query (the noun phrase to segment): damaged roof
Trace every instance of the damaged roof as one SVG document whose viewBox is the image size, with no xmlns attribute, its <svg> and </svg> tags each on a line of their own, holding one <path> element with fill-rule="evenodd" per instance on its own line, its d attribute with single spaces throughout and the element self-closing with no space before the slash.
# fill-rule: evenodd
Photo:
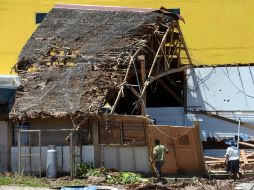
<svg viewBox="0 0 254 190">
<path fill-rule="evenodd" d="M 49 12 L 47 16 L 28 41 L 20 54 L 16 67 L 16 72 L 21 76 L 21 86 L 17 92 L 14 105 L 10 114 L 10 118 L 19 120 L 23 119 L 44 118 L 52 117 L 55 118 L 67 117 L 70 113 L 75 117 L 86 117 L 92 115 L 96 115 L 107 99 L 109 101 L 114 101 L 116 97 L 121 84 L 123 81 L 130 61 L 130 57 L 140 48 L 145 47 L 151 36 L 161 25 L 168 26 L 172 23 L 173 18 L 159 13 L 149 12 L 113 11 L 84 10 L 78 9 L 54 8 Z"/>
</svg>

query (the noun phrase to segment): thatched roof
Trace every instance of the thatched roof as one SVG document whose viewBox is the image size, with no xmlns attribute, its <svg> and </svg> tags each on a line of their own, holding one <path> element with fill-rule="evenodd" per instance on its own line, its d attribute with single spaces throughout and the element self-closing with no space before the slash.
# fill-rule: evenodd
<svg viewBox="0 0 254 190">
<path fill-rule="evenodd" d="M 162 24 L 167 26 L 172 22 L 172 18 L 155 12 L 104 11 L 65 9 L 54 8 L 50 11 L 47 16 L 30 38 L 20 54 L 16 67 L 17 71 L 21 78 L 21 86 L 16 95 L 16 100 L 9 118 L 16 119 L 38 118 L 53 117 L 57 118 L 64 117 L 71 113 L 75 117 L 95 115 L 105 102 L 105 98 L 112 102 L 116 97 L 119 86 L 123 81 L 129 62 L 130 56 L 134 54 L 139 48 L 145 46 L 156 29 Z"/>
</svg>

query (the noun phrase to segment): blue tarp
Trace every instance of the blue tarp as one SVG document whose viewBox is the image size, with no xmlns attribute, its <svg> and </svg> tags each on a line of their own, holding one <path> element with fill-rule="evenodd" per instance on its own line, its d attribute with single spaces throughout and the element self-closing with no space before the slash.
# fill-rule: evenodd
<svg viewBox="0 0 254 190">
<path fill-rule="evenodd" d="M 91 186 L 87 187 L 83 186 L 65 186 L 67 187 L 62 187 L 61 190 L 97 190 L 97 187 L 95 186 Z"/>
</svg>

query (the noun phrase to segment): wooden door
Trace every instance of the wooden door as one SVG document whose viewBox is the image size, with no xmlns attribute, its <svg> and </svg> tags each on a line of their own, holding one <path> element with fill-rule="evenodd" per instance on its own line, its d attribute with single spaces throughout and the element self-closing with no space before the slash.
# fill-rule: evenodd
<svg viewBox="0 0 254 190">
<path fill-rule="evenodd" d="M 153 126 L 150 126 L 149 129 L 149 151 L 151 158 L 152 156 L 152 152 L 154 145 L 154 141 L 155 139 L 159 139 L 162 145 L 166 145 L 169 151 L 169 153 L 167 154 L 165 154 L 165 163 L 162 168 L 162 172 L 164 173 L 173 174 L 177 173 L 176 154 L 175 156 L 174 145 L 173 139 L 167 138 L 166 139 L 164 134 L 163 136 L 162 133 Z M 168 134 L 166 135 L 172 136 L 172 134 L 171 130 L 169 126 L 159 126 L 159 128 L 162 132 Z"/>
<path fill-rule="evenodd" d="M 160 139 L 161 144 L 166 144 L 169 150 L 169 154 L 165 154 L 165 163 L 162 168 L 162 172 L 167 174 L 186 173 L 202 173 L 204 169 L 203 164 L 202 146 L 199 137 L 199 130 L 193 127 L 163 126 L 149 126 L 149 136 L 148 134 L 149 142 L 149 151 L 152 156 L 152 150 L 154 146 L 154 141 L 156 138 Z"/>
<path fill-rule="evenodd" d="M 194 132 L 194 128 L 178 127 L 172 127 L 171 129 L 172 133 L 175 138 L 174 142 L 176 157 L 177 159 L 178 173 L 198 173 L 200 169 L 199 170 L 199 165 L 200 165 L 197 152 L 196 143 Z"/>
</svg>

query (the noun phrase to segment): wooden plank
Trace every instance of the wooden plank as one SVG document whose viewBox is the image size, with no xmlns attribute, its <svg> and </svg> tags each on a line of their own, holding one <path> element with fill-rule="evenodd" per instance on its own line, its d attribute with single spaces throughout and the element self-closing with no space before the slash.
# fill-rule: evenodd
<svg viewBox="0 0 254 190">
<path fill-rule="evenodd" d="M 240 150 L 241 156 L 243 160 L 244 164 L 248 164 L 248 159 L 247 158 L 244 150 Z"/>
<path fill-rule="evenodd" d="M 224 163 L 226 161 L 224 160 L 225 161 L 219 160 L 214 160 L 210 161 L 205 161 L 205 164 L 211 164 L 220 163 Z"/>
<path fill-rule="evenodd" d="M 125 125 L 125 122 L 131 123 L 135 123 L 139 122 L 142 123 L 147 121 L 148 119 L 148 118 L 143 116 L 127 115 L 119 115 L 113 114 L 115 115 L 111 115 L 109 116 L 103 115 L 99 116 L 99 117 L 101 121 L 110 119 L 111 121 L 115 121 L 124 122 Z M 95 118 L 97 118 L 96 116 Z"/>
<path fill-rule="evenodd" d="M 145 136 L 144 132 L 140 133 L 135 133 L 123 132 L 124 136 Z"/>
<path fill-rule="evenodd" d="M 143 139 L 146 137 L 143 135 L 126 135 L 122 138 L 127 139 L 125 138 L 133 139 L 131 138 L 135 139 L 136 138 Z"/>
<path fill-rule="evenodd" d="M 124 123 L 124 128 L 128 128 L 132 129 L 135 128 L 136 130 L 136 128 L 140 129 L 144 129 L 143 125 L 142 127 L 143 123 Z"/>
<path fill-rule="evenodd" d="M 207 156 L 204 156 L 205 159 L 216 160 L 226 160 L 224 158 L 220 158 Z"/>
<path fill-rule="evenodd" d="M 243 145 L 254 148 L 254 144 L 252 144 L 244 142 L 239 142 L 239 144 Z"/>
<path fill-rule="evenodd" d="M 128 88 L 128 90 L 129 88 L 131 92 L 138 98 L 140 98 L 140 94 L 137 92 L 135 88 L 131 86 L 127 86 Z"/>
<path fill-rule="evenodd" d="M 254 154 L 254 150 L 253 152 L 246 155 L 247 158 L 253 156 Z"/>
<path fill-rule="evenodd" d="M 210 161 L 205 161 L 206 164 L 213 164 L 220 163 L 224 163 L 224 161 L 217 160 L 214 160 Z M 251 164 L 249 163 L 254 162 L 254 159 L 248 159 L 248 163 L 245 165 Z M 241 162 L 245 162 L 244 161 L 241 157 L 239 161 Z"/>
<path fill-rule="evenodd" d="M 147 85 L 151 84 L 153 82 L 158 79 L 167 75 L 169 75 L 175 73 L 181 72 L 186 70 L 190 68 L 192 68 L 192 67 L 191 65 L 187 65 L 185 66 L 181 66 L 183 67 L 171 69 L 160 74 L 154 77 L 151 77 L 150 80 L 146 81 L 148 83 Z M 141 96 L 142 98 L 142 93 Z"/>
<path fill-rule="evenodd" d="M 139 125 L 137 126 L 138 125 L 135 125 L 131 126 L 123 126 L 124 131 L 125 130 L 127 130 L 134 131 L 132 130 L 137 131 L 142 131 L 145 129 L 143 127 Z"/>
</svg>

